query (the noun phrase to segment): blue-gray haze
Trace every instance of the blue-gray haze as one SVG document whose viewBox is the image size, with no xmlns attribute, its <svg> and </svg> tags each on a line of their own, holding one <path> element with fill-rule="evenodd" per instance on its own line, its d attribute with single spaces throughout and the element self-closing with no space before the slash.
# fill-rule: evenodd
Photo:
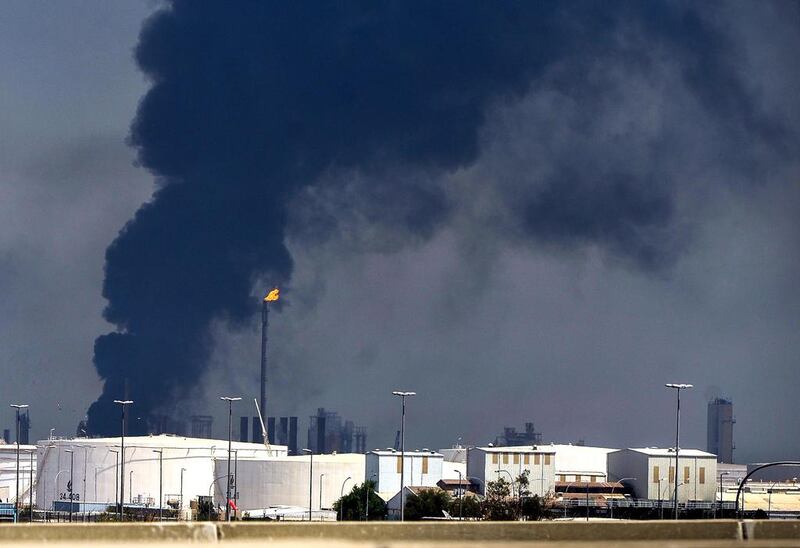
<svg viewBox="0 0 800 548">
<path fill-rule="evenodd" d="M 370 427 L 370 446 L 390 445 L 398 421 L 391 389 L 416 389 L 408 421 L 412 446 L 488 442 L 503 425 L 534 420 L 547 439 L 616 445 L 667 445 L 671 439 L 674 403 L 663 382 L 693 382 L 697 387 L 685 400 L 685 445 L 704 446 L 705 400 L 720 393 L 735 400 L 738 454 L 743 460 L 797 456 L 792 417 L 797 415 L 800 298 L 798 294 L 798 88 L 800 73 L 792 59 L 800 44 L 800 10 L 797 3 L 367 3 L 174 2 L 141 4 L 8 2 L 0 36 L 0 60 L 5 82 L 0 109 L 0 229 L 0 356 L 3 399 L 31 402 L 35 436 L 70 432 L 92 402 L 89 425 L 94 433 L 117 433 L 117 412 L 109 401 L 122 395 L 125 378 L 138 415 L 131 430 L 144 432 L 149 414 L 221 413 L 219 393 L 258 394 L 258 297 L 273 283 L 284 287 L 284 303 L 272 314 L 270 414 L 310 415 L 317 406 L 331 407 Z"/>
</svg>

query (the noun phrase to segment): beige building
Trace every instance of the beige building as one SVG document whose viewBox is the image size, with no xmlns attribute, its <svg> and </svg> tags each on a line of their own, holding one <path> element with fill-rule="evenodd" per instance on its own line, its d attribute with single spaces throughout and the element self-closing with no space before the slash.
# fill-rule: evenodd
<svg viewBox="0 0 800 548">
<path fill-rule="evenodd" d="M 485 494 L 486 482 L 495 481 L 502 477 L 507 481 L 512 482 L 517 490 L 516 479 L 524 472 L 528 472 L 530 493 L 541 496 L 554 491 L 555 481 L 555 451 L 549 446 L 545 446 L 476 447 L 469 450 L 467 465 L 467 473 L 470 478 L 475 478 L 479 480 L 479 490 L 481 494 Z"/>
<path fill-rule="evenodd" d="M 660 500 L 672 500 L 674 492 L 676 476 L 675 455 L 673 448 L 630 448 L 608 453 L 608 474 L 611 479 L 632 478 L 624 483 L 633 487 L 636 497 L 641 499 Z M 680 449 L 677 473 L 679 502 L 700 501 L 715 501 L 717 465 L 716 455 L 695 449 Z"/>
</svg>

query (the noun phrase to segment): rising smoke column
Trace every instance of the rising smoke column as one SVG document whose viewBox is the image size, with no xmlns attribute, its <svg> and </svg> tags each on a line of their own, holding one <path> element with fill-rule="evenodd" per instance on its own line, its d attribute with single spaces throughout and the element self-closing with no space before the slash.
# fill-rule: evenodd
<svg viewBox="0 0 800 548">
<path fill-rule="evenodd" d="M 250 1 L 232 2 L 174 0 L 146 21 L 135 53 L 137 62 L 153 85 L 141 103 L 129 137 L 141 164 L 156 176 L 157 190 L 107 249 L 103 295 L 109 302 L 103 316 L 118 329 L 96 339 L 94 363 L 105 384 L 102 394 L 89 410 L 89 426 L 93 434 L 118 433 L 117 414 L 111 401 L 124 395 L 126 379 L 139 416 L 146 416 L 193 386 L 204 371 L 210 354 L 209 324 L 217 318 L 243 323 L 256 312 L 257 301 L 250 297 L 253 284 L 262 276 L 278 284 L 289 280 L 293 263 L 284 243 L 288 201 L 331 169 L 367 174 L 388 170 L 437 174 L 472 164 L 479 152 L 478 133 L 490 103 L 520 97 L 542 71 L 560 59 L 612 46 L 614 29 L 621 19 L 635 17 L 662 39 L 679 39 L 690 33 L 704 67 L 717 69 L 714 35 L 694 19 L 695 27 L 672 29 L 683 10 L 659 7 L 640 13 L 624 3 L 615 16 L 590 3 L 506 2 L 345 2 L 319 3 Z M 554 240 L 574 233 L 639 259 L 642 250 L 635 246 L 637 230 L 670 223 L 670 194 L 644 191 L 623 174 L 612 192 L 583 181 L 554 181 L 546 195 L 524 197 L 527 227 L 533 232 Z M 427 230 L 446 217 L 448 205 L 443 192 L 414 192 L 410 196 L 420 213 L 407 219 L 407 230 Z M 586 200 L 625 201 L 597 220 L 587 208 L 573 209 L 576 192 Z M 658 253 L 658 241 L 646 247 L 646 264 Z M 404 185 L 394 176 L 390 184 L 375 176 L 370 184 Z M 130 424 L 131 433 L 142 433 L 145 421 Z"/>
</svg>

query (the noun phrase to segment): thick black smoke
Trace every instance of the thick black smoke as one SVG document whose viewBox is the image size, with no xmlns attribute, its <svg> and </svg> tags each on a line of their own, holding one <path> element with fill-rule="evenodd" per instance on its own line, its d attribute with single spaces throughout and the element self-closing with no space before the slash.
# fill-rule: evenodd
<svg viewBox="0 0 800 548">
<path fill-rule="evenodd" d="M 397 176 L 382 178 L 380 172 L 437 174 L 472 164 L 479 152 L 478 133 L 490 104 L 522 96 L 539 75 L 563 58 L 586 58 L 617 47 L 617 27 L 634 23 L 641 31 L 666 44 L 690 44 L 677 52 L 686 62 L 686 80 L 721 118 L 745 111 L 740 126 L 757 124 L 748 100 L 725 61 L 725 41 L 697 17 L 679 6 L 540 2 L 228 2 L 175 0 L 146 21 L 135 56 L 153 86 L 141 102 L 130 136 L 141 163 L 157 177 L 158 189 L 107 250 L 104 294 L 109 303 L 104 315 L 118 330 L 96 339 L 94 362 L 106 385 L 89 412 L 90 430 L 97 435 L 119 431 L 111 401 L 129 393 L 142 417 L 192 387 L 203 372 L 210 354 L 209 325 L 216 318 L 246 321 L 257 308 L 251 294 L 257 279 L 287 282 L 293 266 L 284 242 L 288 201 L 328 172 L 357 172 L 375 186 L 395 185 L 375 196 L 402 196 L 403 215 L 388 215 L 406 229 L 427 234 L 448 215 L 444 192 L 425 191 Z M 670 192 L 622 172 L 613 181 L 595 181 L 580 172 L 563 173 L 520 200 L 523 225 L 538 238 L 563 242 L 591 241 L 649 267 L 660 263 L 659 230 L 672 222 Z M 724 101 L 700 78 L 704 73 L 725 84 Z M 579 74 L 563 81 L 564 88 L 584 85 Z M 141 422 L 130 425 L 134 433 L 145 428 Z M 417 203 L 416 213 L 408 215 L 409 203 Z"/>
</svg>

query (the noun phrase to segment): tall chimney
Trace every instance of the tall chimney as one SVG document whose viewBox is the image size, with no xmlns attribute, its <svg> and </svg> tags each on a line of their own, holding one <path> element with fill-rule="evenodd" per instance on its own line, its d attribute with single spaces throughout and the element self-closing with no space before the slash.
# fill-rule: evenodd
<svg viewBox="0 0 800 548">
<path fill-rule="evenodd" d="M 261 349 L 260 401 L 259 401 L 261 416 L 267 418 L 266 397 L 267 369 L 267 352 L 268 314 L 269 306 L 268 302 L 265 298 L 262 302 L 262 326 Z"/>
</svg>

